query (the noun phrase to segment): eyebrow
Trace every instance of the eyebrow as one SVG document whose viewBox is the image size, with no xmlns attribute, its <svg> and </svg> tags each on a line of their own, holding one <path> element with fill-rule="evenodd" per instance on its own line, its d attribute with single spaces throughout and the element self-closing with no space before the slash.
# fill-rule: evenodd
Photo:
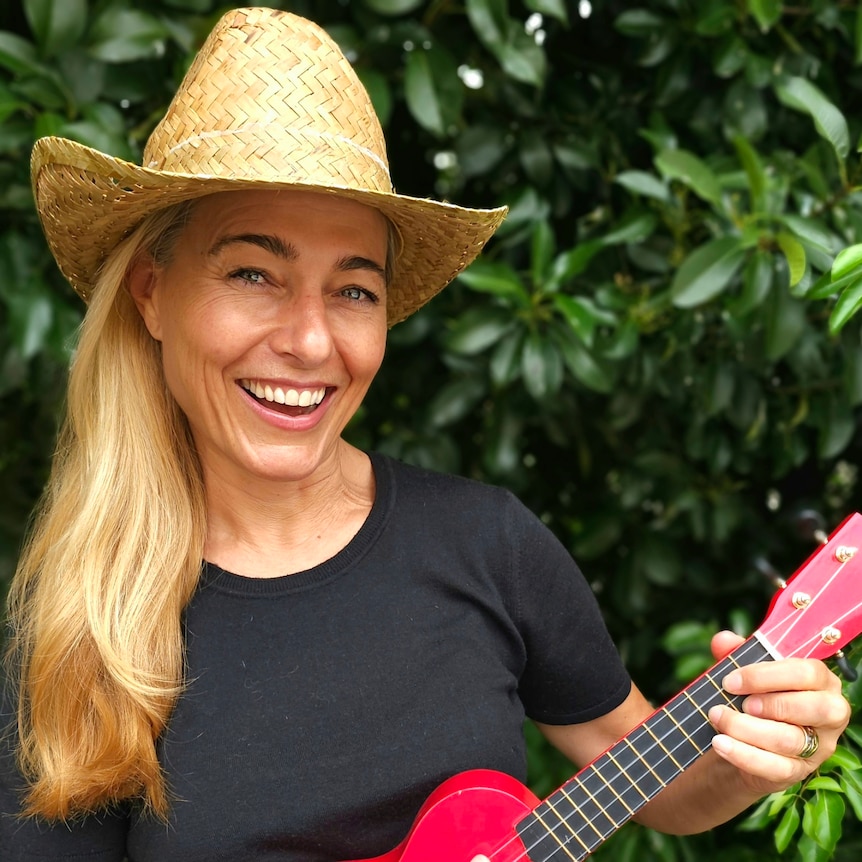
<svg viewBox="0 0 862 862">
<path fill-rule="evenodd" d="M 295 260 L 299 257 L 299 252 L 293 244 L 284 242 L 279 236 L 264 234 L 238 234 L 223 237 L 216 241 L 207 254 L 214 257 L 224 248 L 232 244 L 245 243 L 255 245 L 274 255 L 290 261 Z M 358 255 L 352 255 L 338 259 L 335 268 L 340 271 L 368 270 L 386 280 L 386 269 L 374 260 Z"/>
<path fill-rule="evenodd" d="M 368 270 L 386 280 L 386 269 L 378 263 L 370 259 L 360 256 L 348 256 L 338 260 L 336 264 L 336 269 L 340 271 L 363 270 Z"/>
<path fill-rule="evenodd" d="M 214 256 L 227 246 L 238 243 L 245 243 L 256 245 L 277 256 L 289 260 L 295 260 L 299 255 L 297 250 L 291 243 L 286 243 L 276 235 L 254 234 L 247 234 L 229 235 L 217 240 L 208 252 L 208 256 Z"/>
</svg>

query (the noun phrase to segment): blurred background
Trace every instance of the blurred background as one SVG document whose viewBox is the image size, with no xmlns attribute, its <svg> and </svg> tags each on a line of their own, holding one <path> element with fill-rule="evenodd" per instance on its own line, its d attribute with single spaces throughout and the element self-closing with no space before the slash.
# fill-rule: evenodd
<svg viewBox="0 0 862 862">
<path fill-rule="evenodd" d="M 510 205 L 512 212 L 485 255 L 430 305 L 392 331 L 383 371 L 349 433 L 354 442 L 423 465 L 509 486 L 552 528 L 581 563 L 635 679 L 658 705 L 709 665 L 708 637 L 721 626 L 749 634 L 761 620 L 779 575 L 788 576 L 814 550 L 816 530 L 830 530 L 860 503 L 862 324 L 862 193 L 858 144 L 862 127 L 862 13 L 856 0 L 523 0 L 359 0 L 269 3 L 320 22 L 340 43 L 368 88 L 386 130 L 393 177 L 398 192 L 478 206 Z M 6 0 L 0 9 L 0 594 L 11 576 L 28 517 L 45 480 L 82 305 L 57 271 L 42 237 L 31 198 L 27 160 L 36 137 L 59 134 L 134 162 L 210 26 L 230 5 L 204 0 Z M 857 714 L 843 746 L 819 775 L 709 835 L 676 840 L 628 826 L 595 855 L 613 860 L 858 860 L 862 851 L 862 687 L 846 684 Z M 570 773 L 529 728 L 533 789 L 547 794 Z"/>
</svg>

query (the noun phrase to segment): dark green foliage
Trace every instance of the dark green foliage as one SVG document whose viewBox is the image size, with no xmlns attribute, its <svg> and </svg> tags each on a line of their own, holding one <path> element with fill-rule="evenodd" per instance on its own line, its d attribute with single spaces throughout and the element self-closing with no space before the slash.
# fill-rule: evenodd
<svg viewBox="0 0 862 862">
<path fill-rule="evenodd" d="M 474 206 L 509 203 L 512 213 L 485 256 L 440 297 L 391 333 L 388 362 L 351 430 L 354 441 L 420 463 L 510 486 L 545 519 L 580 560 L 602 601 L 611 628 L 640 685 L 657 701 L 665 699 L 708 663 L 708 634 L 721 625 L 750 630 L 760 619 L 771 590 L 752 562 L 762 556 L 787 575 L 812 550 L 795 525 L 799 511 L 814 508 L 830 528 L 859 503 L 862 318 L 862 173 L 856 151 L 862 113 L 862 12 L 850 0 L 717 0 L 467 1 L 367 0 L 349 3 L 320 1 L 279 4 L 322 22 L 350 53 L 385 122 L 395 183 L 402 193 L 443 197 Z M 66 364 L 81 309 L 45 251 L 30 199 L 27 160 L 35 136 L 57 133 L 134 160 L 203 36 L 226 6 L 207 0 L 27 0 L 0 11 L 0 476 L 0 578 L 8 578 L 29 509 L 44 478 Z M 630 826 L 598 853 L 620 860 L 856 860 L 862 848 L 862 784 L 858 776 L 862 734 L 857 723 L 838 756 L 808 785 L 768 801 L 746 822 L 683 841 Z M 543 792 L 563 778 L 566 767 L 533 740 L 535 784 Z M 858 683 L 849 694 L 862 709 Z"/>
</svg>

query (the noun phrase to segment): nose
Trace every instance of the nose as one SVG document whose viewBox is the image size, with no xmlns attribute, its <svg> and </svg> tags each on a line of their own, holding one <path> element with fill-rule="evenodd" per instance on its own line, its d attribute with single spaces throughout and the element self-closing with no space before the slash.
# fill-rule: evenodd
<svg viewBox="0 0 862 862">
<path fill-rule="evenodd" d="M 294 361 L 304 367 L 315 367 L 321 365 L 329 359 L 334 349 L 333 334 L 324 297 L 318 292 L 307 291 L 295 294 L 281 303 L 277 319 L 271 333 L 270 344 L 277 353 L 292 357 Z"/>
</svg>

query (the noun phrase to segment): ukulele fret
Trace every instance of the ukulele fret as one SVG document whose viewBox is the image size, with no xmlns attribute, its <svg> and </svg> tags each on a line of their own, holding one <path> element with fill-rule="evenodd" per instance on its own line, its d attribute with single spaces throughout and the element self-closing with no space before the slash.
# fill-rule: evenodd
<svg viewBox="0 0 862 862">
<path fill-rule="evenodd" d="M 551 795 L 530 814 L 517 824 L 516 829 L 531 862 L 579 862 L 629 819 L 671 781 L 709 749 L 715 732 L 707 718 L 708 710 L 717 703 L 739 709 L 744 698 L 728 694 L 717 681 L 736 667 L 773 659 L 767 649 L 755 638 L 750 638 L 729 656 L 696 680 L 638 727 Z"/>
</svg>

